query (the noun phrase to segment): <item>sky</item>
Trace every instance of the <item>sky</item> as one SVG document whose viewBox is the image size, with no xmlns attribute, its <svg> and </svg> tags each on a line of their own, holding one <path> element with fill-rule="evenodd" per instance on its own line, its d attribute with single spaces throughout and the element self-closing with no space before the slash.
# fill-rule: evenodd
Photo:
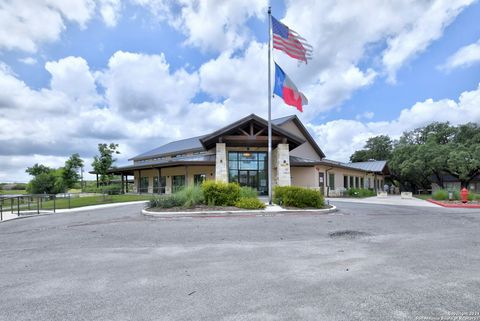
<svg viewBox="0 0 480 321">
<path fill-rule="evenodd" d="M 307 64 L 300 64 L 276 49 L 272 57 L 310 101 L 302 114 L 275 97 L 272 102 L 272 117 L 296 114 L 307 127 L 329 159 L 347 161 L 354 151 L 362 148 L 368 138 L 382 134 L 397 138 L 404 132 L 423 126 L 433 121 L 448 121 L 454 124 L 480 121 L 480 2 L 471 0 L 366 0 L 362 1 L 312 0 L 206 0 L 202 1 L 140 0 L 0 0 L 0 182 L 25 182 L 30 179 L 24 169 L 37 163 L 59 168 L 72 153 L 80 153 L 89 171 L 99 143 L 118 142 L 120 151 L 116 165 L 127 165 L 129 158 L 173 140 L 206 134 L 251 113 L 267 118 L 268 32 L 267 8 L 271 4 L 273 16 L 304 37 L 313 47 L 313 59 Z"/>
</svg>

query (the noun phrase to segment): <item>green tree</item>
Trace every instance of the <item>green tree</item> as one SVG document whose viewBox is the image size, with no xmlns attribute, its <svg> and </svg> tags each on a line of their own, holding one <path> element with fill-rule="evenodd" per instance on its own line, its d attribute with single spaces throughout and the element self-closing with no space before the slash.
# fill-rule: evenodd
<svg viewBox="0 0 480 321">
<path fill-rule="evenodd" d="M 102 143 L 103 144 L 98 144 L 99 156 L 94 156 L 94 160 L 92 164 L 93 169 L 99 176 L 101 184 L 105 185 L 109 184 L 113 176 L 113 175 L 108 173 L 109 169 L 113 168 L 113 165 L 116 160 L 113 156 L 115 154 L 121 154 L 118 150 L 119 145 L 112 143 L 108 144 Z"/>
<path fill-rule="evenodd" d="M 42 173 L 48 173 L 52 171 L 52 169 L 51 168 L 41 164 L 35 163 L 32 167 L 28 167 L 26 170 L 26 172 L 30 175 L 35 177 Z"/>
<path fill-rule="evenodd" d="M 393 143 L 390 137 L 386 135 L 379 135 L 368 139 L 363 149 L 355 152 L 351 156 L 349 161 L 355 162 L 372 160 L 388 160 L 391 155 L 393 147 Z"/>
<path fill-rule="evenodd" d="M 83 168 L 84 164 L 83 160 L 80 157 L 78 153 L 74 153 L 76 154 L 71 155 L 69 159 L 65 163 L 65 165 L 61 174 L 61 179 L 62 177 L 64 189 L 68 189 L 73 187 L 75 183 L 77 183 L 80 178 L 79 171 Z"/>
</svg>

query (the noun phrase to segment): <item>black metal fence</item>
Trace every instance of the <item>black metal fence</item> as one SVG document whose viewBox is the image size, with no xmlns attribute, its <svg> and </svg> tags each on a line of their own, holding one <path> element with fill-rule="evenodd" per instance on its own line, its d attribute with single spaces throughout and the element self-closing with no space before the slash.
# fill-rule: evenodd
<svg viewBox="0 0 480 321">
<path fill-rule="evenodd" d="M 57 209 L 57 200 L 58 196 L 54 194 L 26 194 L 22 195 L 0 195 L 0 221 L 4 220 L 4 214 L 15 214 L 19 216 L 22 214 L 39 214 L 45 212 L 55 212 Z M 65 199 L 68 199 L 68 203 L 70 203 L 70 195 L 66 194 Z"/>
</svg>

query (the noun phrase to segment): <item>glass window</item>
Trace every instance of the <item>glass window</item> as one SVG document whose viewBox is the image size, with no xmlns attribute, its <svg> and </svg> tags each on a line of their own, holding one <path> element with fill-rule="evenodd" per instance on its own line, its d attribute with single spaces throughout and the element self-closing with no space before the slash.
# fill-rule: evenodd
<svg viewBox="0 0 480 321">
<path fill-rule="evenodd" d="M 359 185 L 359 177 L 355 177 L 355 187 L 357 188 L 361 187 Z"/>
<path fill-rule="evenodd" d="M 229 152 L 229 160 L 237 160 L 237 153 L 235 152 Z"/>
<path fill-rule="evenodd" d="M 185 186 L 185 176 L 183 175 L 175 175 L 177 176 L 172 176 L 172 189 L 173 193 L 174 193 L 184 188 Z"/>
<path fill-rule="evenodd" d="M 348 189 L 348 176 L 345 176 L 344 174 L 344 188 L 347 189 Z"/>
<path fill-rule="evenodd" d="M 238 161 L 236 160 L 234 161 L 229 161 L 229 169 L 238 169 Z"/>
<path fill-rule="evenodd" d="M 330 173 L 329 176 L 329 186 L 330 190 L 335 190 L 335 175 L 334 173 Z"/>
<path fill-rule="evenodd" d="M 140 181 L 140 185 L 139 192 L 142 193 L 147 193 L 148 191 L 148 177 L 141 177 Z"/>
<path fill-rule="evenodd" d="M 236 170 L 229 170 L 229 181 L 232 182 L 238 182 L 238 170 L 234 169 Z"/>
<path fill-rule="evenodd" d="M 360 188 L 365 188 L 364 182 L 364 178 L 362 176 L 360 179 Z"/>
<path fill-rule="evenodd" d="M 195 174 L 194 177 L 194 185 L 198 185 L 197 186 L 202 184 L 206 179 L 206 174 Z"/>
<path fill-rule="evenodd" d="M 349 186 L 350 188 L 354 188 L 354 178 L 355 177 L 351 176 L 349 178 L 349 184 L 350 182 Z"/>
<path fill-rule="evenodd" d="M 155 176 L 153 178 L 153 193 L 163 194 L 165 193 L 166 181 L 166 177 L 164 176 L 159 176 L 161 177 Z"/>
</svg>

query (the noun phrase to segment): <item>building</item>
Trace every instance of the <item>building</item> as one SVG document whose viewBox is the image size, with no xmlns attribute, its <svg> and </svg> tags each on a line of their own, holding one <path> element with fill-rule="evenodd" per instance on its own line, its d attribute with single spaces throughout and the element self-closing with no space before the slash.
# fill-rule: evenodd
<svg viewBox="0 0 480 321">
<path fill-rule="evenodd" d="M 207 135 L 174 141 L 131 158 L 132 165 L 114 168 L 109 172 L 122 176 L 122 191 L 127 192 L 127 184 L 123 183 L 133 175 L 134 179 L 133 193 L 145 193 L 170 194 L 184 187 L 200 183 L 206 180 L 215 180 L 225 182 L 237 182 L 243 186 L 249 186 L 258 190 L 260 194 L 268 194 L 267 154 L 268 138 L 268 122 L 254 113 Z M 386 161 L 376 161 L 356 163 L 343 163 L 325 159 L 325 155 L 296 115 L 272 120 L 272 184 L 284 186 L 293 185 L 319 190 L 326 195 L 333 196 L 341 195 L 346 188 L 360 188 L 381 189 L 388 172 Z"/>
</svg>

